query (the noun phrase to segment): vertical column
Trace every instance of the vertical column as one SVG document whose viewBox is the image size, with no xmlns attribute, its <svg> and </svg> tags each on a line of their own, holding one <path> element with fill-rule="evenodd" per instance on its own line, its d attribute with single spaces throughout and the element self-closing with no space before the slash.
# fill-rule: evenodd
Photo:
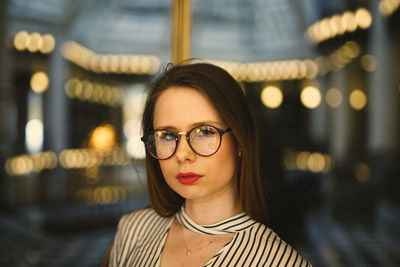
<svg viewBox="0 0 400 267">
<path fill-rule="evenodd" d="M 326 137 L 327 131 L 325 114 L 327 106 L 324 100 L 324 96 L 326 89 L 327 91 L 325 79 L 320 78 L 316 78 L 316 82 L 315 86 L 318 88 L 321 93 L 321 101 L 320 105 L 316 108 L 309 111 L 310 113 L 310 120 L 309 129 L 312 140 L 318 145 L 322 145 L 326 143 Z"/>
<path fill-rule="evenodd" d="M 50 80 L 50 85 L 48 90 L 44 96 L 44 150 L 50 150 L 58 154 L 68 146 L 67 139 L 69 127 L 67 108 L 67 100 L 64 91 L 64 87 L 66 68 L 65 60 L 63 59 L 59 48 L 62 44 L 62 38 L 55 36 L 56 40 L 56 46 L 49 59 L 49 63 L 48 68 Z M 53 200 L 65 198 L 65 172 L 59 165 L 57 168 L 45 174 L 41 177 L 40 186 L 40 194 L 44 200 L 48 199 Z"/>
<path fill-rule="evenodd" d="M 379 11 L 379 1 L 373 0 L 371 5 L 374 21 L 372 25 L 370 43 L 370 48 L 371 54 L 375 56 L 377 64 L 375 71 L 370 75 L 369 100 L 369 125 L 368 148 L 372 155 L 384 153 L 392 151 L 399 147 L 399 123 L 400 119 L 399 112 L 399 104 L 400 98 L 396 83 L 397 77 L 396 69 L 399 63 L 397 59 L 399 58 L 398 44 L 395 40 L 391 40 L 391 36 L 386 22 L 386 18 L 381 15 Z"/>
<path fill-rule="evenodd" d="M 343 97 L 343 101 L 341 105 L 337 108 L 331 110 L 330 119 L 330 141 L 329 141 L 331 153 L 335 161 L 340 164 L 344 160 L 345 160 L 349 145 L 349 135 L 351 118 L 350 117 L 350 107 L 346 100 L 348 93 L 346 72 L 343 70 L 339 70 L 341 71 L 331 73 L 331 87 L 338 89 L 342 93 Z"/>
<path fill-rule="evenodd" d="M 172 34 L 171 38 L 172 60 L 174 64 L 178 64 L 184 60 L 190 58 L 191 38 L 191 0 L 173 0 L 173 5 L 171 14 L 172 20 Z"/>
<path fill-rule="evenodd" d="M 0 1 L 0 122 L 0 196 L 0 206 L 7 204 L 8 200 L 7 196 L 9 189 L 9 185 L 7 181 L 5 170 L 5 161 L 13 152 L 13 147 L 14 149 L 17 133 L 17 119 L 16 106 L 13 97 L 10 78 L 11 76 L 10 69 L 11 60 L 9 60 L 9 52 L 5 42 L 7 34 L 7 12 L 8 0 Z"/>
</svg>

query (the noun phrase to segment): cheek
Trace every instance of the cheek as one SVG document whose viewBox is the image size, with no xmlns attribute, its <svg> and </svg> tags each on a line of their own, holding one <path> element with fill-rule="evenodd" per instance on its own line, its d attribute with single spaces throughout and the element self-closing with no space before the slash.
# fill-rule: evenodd
<svg viewBox="0 0 400 267">
<path fill-rule="evenodd" d="M 235 145 L 231 138 L 230 140 L 229 138 L 229 142 L 226 142 L 225 146 L 221 146 L 219 153 L 216 154 L 215 167 L 217 170 L 221 170 L 222 165 L 224 169 L 228 170 L 229 167 L 229 171 L 233 173 L 235 171 L 236 165 L 236 156 L 237 154 Z"/>
<path fill-rule="evenodd" d="M 163 161 L 159 161 L 160 167 L 164 177 L 168 177 L 168 171 L 171 171 L 171 164 L 168 162 L 171 160 L 161 160 Z"/>
</svg>

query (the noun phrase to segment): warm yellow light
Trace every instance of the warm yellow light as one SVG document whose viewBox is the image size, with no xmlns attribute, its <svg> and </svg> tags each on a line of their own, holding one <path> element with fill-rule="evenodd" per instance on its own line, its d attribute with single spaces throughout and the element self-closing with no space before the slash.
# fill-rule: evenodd
<svg viewBox="0 0 400 267">
<path fill-rule="evenodd" d="M 303 78 L 306 77 L 307 73 L 307 65 L 304 61 L 300 61 L 299 66 L 299 78 Z"/>
<path fill-rule="evenodd" d="M 371 72 L 375 70 L 376 66 L 376 58 L 372 55 L 367 54 L 367 55 L 362 56 L 361 61 L 361 65 L 365 71 Z"/>
<path fill-rule="evenodd" d="M 93 98 L 95 102 L 100 103 L 102 99 L 104 93 L 103 91 L 103 87 L 102 85 L 98 83 L 94 83 L 94 87 Z"/>
<path fill-rule="evenodd" d="M 50 34 L 44 34 L 42 37 L 43 42 L 41 47 L 40 48 L 40 52 L 45 53 L 43 54 L 47 54 L 51 52 L 52 52 L 55 46 L 55 41 L 54 37 Z"/>
<path fill-rule="evenodd" d="M 296 167 L 296 161 L 297 153 L 293 151 L 288 151 L 290 152 L 285 153 L 283 160 L 283 165 L 284 163 L 285 168 L 289 170 L 297 168 Z"/>
<path fill-rule="evenodd" d="M 329 21 L 330 20 L 326 18 L 321 21 L 320 21 L 318 25 L 319 25 L 319 30 L 321 33 L 323 38 L 325 39 L 329 38 L 333 35 L 330 26 Z"/>
<path fill-rule="evenodd" d="M 357 58 L 360 52 L 360 48 L 358 44 L 356 42 L 352 41 L 347 41 L 344 46 L 348 47 L 351 50 L 348 50 L 348 56 L 352 58 Z"/>
<path fill-rule="evenodd" d="M 38 93 L 42 93 L 46 91 L 49 85 L 49 79 L 46 73 L 39 71 L 41 72 L 36 72 L 36 73 L 32 75 L 30 82 L 31 87 L 34 92 Z"/>
<path fill-rule="evenodd" d="M 347 31 L 351 32 L 356 30 L 357 26 L 355 15 L 351 12 L 348 11 L 344 12 L 341 18 L 342 22 L 342 25 L 346 30 Z"/>
<path fill-rule="evenodd" d="M 96 54 L 93 53 L 90 57 L 89 62 L 89 66 L 92 71 L 98 73 L 100 72 L 100 56 Z"/>
<path fill-rule="evenodd" d="M 256 64 L 251 63 L 247 65 L 247 80 L 251 81 L 252 82 L 256 81 L 258 78 L 258 74 Z"/>
<path fill-rule="evenodd" d="M 85 80 L 83 82 L 82 80 L 83 92 L 82 99 L 85 100 L 89 101 L 92 100 L 93 88 L 92 82 Z"/>
<path fill-rule="evenodd" d="M 356 89 L 351 92 L 349 99 L 350 104 L 354 109 L 359 110 L 363 109 L 365 106 L 367 102 L 367 98 L 364 92 L 358 89 Z"/>
<path fill-rule="evenodd" d="M 14 159 L 11 164 L 11 168 L 14 174 L 17 175 L 24 175 L 30 173 L 33 169 L 34 166 L 33 161 L 28 155 L 23 155 L 15 158 Z"/>
<path fill-rule="evenodd" d="M 54 169 L 57 165 L 57 157 L 54 152 L 48 151 L 46 152 L 42 152 L 34 154 L 26 155 L 21 155 L 16 157 L 10 158 L 6 160 L 5 171 L 6 169 L 7 174 L 14 176 L 15 175 L 25 175 L 34 172 L 38 173 L 45 169 Z"/>
<path fill-rule="evenodd" d="M 27 47 L 29 39 L 29 34 L 25 31 L 21 31 L 16 34 L 14 38 L 14 42 L 13 42 L 16 49 L 20 51 L 25 50 Z"/>
<path fill-rule="evenodd" d="M 84 92 L 83 82 L 79 80 L 77 80 L 77 84 L 76 82 L 74 89 L 74 93 L 75 97 L 79 99 L 83 97 L 82 96 Z"/>
<path fill-rule="evenodd" d="M 84 168 L 91 167 L 99 165 L 100 159 L 99 155 L 94 151 L 89 149 L 68 149 L 70 150 L 65 150 L 61 152 L 59 157 L 59 161 L 62 167 L 67 168 Z"/>
<path fill-rule="evenodd" d="M 309 170 L 314 173 L 321 172 L 323 171 L 326 165 L 325 161 L 325 157 L 320 153 L 319 153 L 315 152 L 317 153 L 312 153 L 309 157 L 307 161 L 307 165 Z"/>
<path fill-rule="evenodd" d="M 91 58 L 96 54 L 92 51 L 85 47 L 73 41 L 67 41 L 62 45 L 61 50 L 63 56 L 68 60 L 87 70 L 89 70 L 91 65 Z"/>
<path fill-rule="evenodd" d="M 42 36 L 39 33 L 35 32 L 31 34 L 30 34 L 28 43 L 27 47 L 30 52 L 35 52 L 39 50 L 42 46 L 43 42 Z"/>
<path fill-rule="evenodd" d="M 344 33 L 346 29 L 343 26 L 341 22 L 341 16 L 339 15 L 335 15 L 330 18 L 330 26 L 334 33 L 335 32 L 337 34 L 342 34 Z"/>
<path fill-rule="evenodd" d="M 385 16 L 390 16 L 394 11 L 398 9 L 400 5 L 400 1 L 398 0 L 381 0 L 381 1 L 379 4 L 379 8 L 381 13 Z"/>
<path fill-rule="evenodd" d="M 266 86 L 262 91 L 261 95 L 261 99 L 264 105 L 269 108 L 273 109 L 278 108 L 281 104 L 283 99 L 283 95 L 281 90 L 278 87 L 274 86 Z"/>
<path fill-rule="evenodd" d="M 298 60 L 293 60 L 289 62 L 288 67 L 289 78 L 291 79 L 295 79 L 299 78 L 299 69 L 300 61 Z"/>
<path fill-rule="evenodd" d="M 152 73 L 156 73 L 159 70 L 160 66 L 161 63 L 159 58 L 155 56 L 149 56 L 149 57 L 151 61 L 152 66 L 151 71 Z"/>
<path fill-rule="evenodd" d="M 121 56 L 120 63 L 120 68 L 121 72 L 125 73 L 129 71 L 129 57 L 127 56 Z"/>
<path fill-rule="evenodd" d="M 324 156 L 325 162 L 325 167 L 322 172 L 327 173 L 325 172 L 329 172 L 332 169 L 333 165 L 333 161 L 331 157 L 331 156 L 325 154 Z"/>
<path fill-rule="evenodd" d="M 316 88 L 312 86 L 307 86 L 301 91 L 301 95 L 300 96 L 302 104 L 306 107 L 312 109 L 318 107 L 321 101 L 321 95 L 320 91 Z"/>
<path fill-rule="evenodd" d="M 79 81 L 75 78 L 72 78 L 68 80 L 65 85 L 64 88 L 66 95 L 70 98 L 74 98 L 75 96 L 75 88 L 78 82 Z"/>
<path fill-rule="evenodd" d="M 314 25 L 311 25 L 307 30 L 306 32 L 306 36 L 313 42 L 315 42 L 316 41 L 316 37 L 313 30 Z"/>
<path fill-rule="evenodd" d="M 339 32 L 339 27 L 341 27 L 340 21 L 340 17 L 339 19 L 339 23 L 337 23 L 337 16 L 332 16 L 331 18 L 327 18 L 332 37 L 336 36 Z"/>
<path fill-rule="evenodd" d="M 42 155 L 44 159 L 45 165 L 44 163 L 44 168 L 49 169 L 54 169 L 57 165 L 57 156 L 54 152 L 50 151 L 46 151 L 48 152 L 43 152 Z"/>
<path fill-rule="evenodd" d="M 310 153 L 308 152 L 299 152 L 296 158 L 296 165 L 298 169 L 303 170 L 307 170 L 308 166 L 308 160 L 310 156 Z"/>
<path fill-rule="evenodd" d="M 151 65 L 151 61 L 150 57 L 146 56 L 141 56 L 140 59 L 139 72 L 137 73 L 149 74 L 151 71 L 152 66 Z"/>
<path fill-rule="evenodd" d="M 393 11 L 390 5 L 389 1 L 382 0 L 379 4 L 379 9 L 381 13 L 385 16 L 387 16 L 391 15 Z"/>
<path fill-rule="evenodd" d="M 311 32 L 313 32 L 309 35 L 312 36 L 313 40 L 313 41 L 318 42 L 322 40 L 322 32 L 321 34 L 319 23 L 316 23 L 311 26 Z"/>
<path fill-rule="evenodd" d="M 327 104 L 332 107 L 337 107 L 341 104 L 343 99 L 342 94 L 338 89 L 334 88 L 331 88 L 327 90 L 325 97 Z"/>
<path fill-rule="evenodd" d="M 342 46 L 340 49 L 336 50 L 334 54 L 336 54 L 336 58 L 340 63 L 344 65 L 344 64 L 348 64 L 351 60 L 351 58 L 347 56 L 347 52 L 345 48 L 344 47 L 346 46 Z"/>
<path fill-rule="evenodd" d="M 357 164 L 354 169 L 354 173 L 356 178 L 359 182 L 367 182 L 370 178 L 370 169 L 368 165 L 364 163 L 359 163 L 361 164 Z"/>
<path fill-rule="evenodd" d="M 120 67 L 119 68 L 120 62 L 119 57 L 116 55 L 111 55 L 110 58 L 110 71 L 116 73 L 118 72 Z"/>
<path fill-rule="evenodd" d="M 108 124 L 105 124 L 107 125 L 96 127 L 92 132 L 89 141 L 89 146 L 99 150 L 107 150 L 111 148 L 115 145 L 116 141 L 116 133 L 115 129 L 112 125 Z"/>
<path fill-rule="evenodd" d="M 307 78 L 311 79 L 315 78 L 318 74 L 319 68 L 318 69 L 318 65 L 315 61 L 311 60 L 304 60 L 305 65 L 306 63 L 307 71 Z"/>
<path fill-rule="evenodd" d="M 109 56 L 101 56 L 100 59 L 100 69 L 101 71 L 107 73 L 105 72 L 109 72 L 110 68 L 110 63 Z"/>
<path fill-rule="evenodd" d="M 367 9 L 363 8 L 361 8 L 357 10 L 355 14 L 355 19 L 357 24 L 360 28 L 365 29 L 370 27 L 372 23 L 372 17 L 370 13 Z"/>
<path fill-rule="evenodd" d="M 131 73 L 135 73 L 138 72 L 139 68 L 139 57 L 137 56 L 131 56 L 130 59 L 130 63 L 129 68 Z"/>
</svg>

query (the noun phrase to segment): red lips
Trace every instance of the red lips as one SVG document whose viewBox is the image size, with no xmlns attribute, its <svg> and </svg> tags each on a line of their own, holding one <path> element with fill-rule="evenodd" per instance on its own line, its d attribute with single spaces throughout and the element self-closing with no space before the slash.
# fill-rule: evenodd
<svg viewBox="0 0 400 267">
<path fill-rule="evenodd" d="M 199 180 L 199 179 L 203 177 L 203 175 L 196 174 L 196 173 L 189 172 L 187 173 L 178 173 L 178 175 L 176 177 L 180 183 L 185 184 L 192 184 Z"/>
</svg>

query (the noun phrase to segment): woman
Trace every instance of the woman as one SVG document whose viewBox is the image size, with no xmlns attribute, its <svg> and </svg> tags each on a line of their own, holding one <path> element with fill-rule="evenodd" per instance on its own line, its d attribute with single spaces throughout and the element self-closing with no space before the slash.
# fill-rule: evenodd
<svg viewBox="0 0 400 267">
<path fill-rule="evenodd" d="M 147 150 L 146 168 L 150 207 L 127 214 L 120 221 L 111 254 L 110 266 L 293 266 L 308 266 L 309 264 L 271 230 L 263 224 L 266 220 L 266 212 L 259 174 L 256 129 L 243 92 L 239 84 L 224 70 L 214 65 L 203 63 L 197 63 L 170 67 L 157 80 L 150 91 L 143 117 L 144 142 Z"/>
</svg>

